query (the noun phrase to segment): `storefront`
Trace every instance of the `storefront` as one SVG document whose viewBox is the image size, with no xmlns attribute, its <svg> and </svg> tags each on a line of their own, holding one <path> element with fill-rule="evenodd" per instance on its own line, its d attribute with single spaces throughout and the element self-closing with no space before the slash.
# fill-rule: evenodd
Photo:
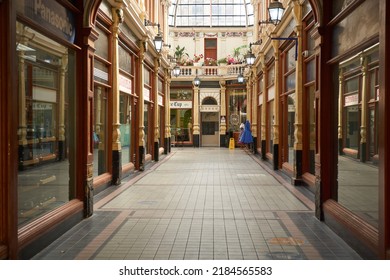
<svg viewBox="0 0 390 280">
<path fill-rule="evenodd" d="M 80 18 L 84 7 L 77 1 L 69 1 L 63 5 L 56 1 L 20 1 L 1 1 L 0 5 L 1 19 L 1 91 L 3 98 L 2 106 L 1 151 L 2 181 L 0 187 L 1 212 L 7 213 L 0 218 L 0 258 L 28 258 L 38 250 L 46 245 L 84 217 L 91 215 L 92 211 L 91 204 L 92 198 L 87 177 L 88 153 L 94 150 L 89 144 L 91 128 L 83 125 L 88 124 L 86 83 L 92 70 L 87 67 L 86 60 L 81 57 L 88 52 L 88 47 L 80 44 L 92 36 L 90 32 L 82 32 L 83 27 L 76 24 L 83 22 Z"/>
<path fill-rule="evenodd" d="M 191 88 L 183 87 L 178 88 L 170 88 L 170 116 L 171 138 L 171 144 L 174 146 L 193 145 L 193 132 L 192 128 L 193 124 L 192 117 L 193 119 L 193 93 Z"/>
<path fill-rule="evenodd" d="M 332 53 L 322 52 L 327 55 L 322 63 L 320 107 L 327 109 L 320 114 L 320 139 L 321 161 L 321 173 L 326 172 L 328 178 L 321 176 L 321 190 L 319 196 L 323 202 L 323 216 L 325 222 L 329 225 L 366 258 L 376 258 L 383 253 L 387 245 L 382 242 L 388 234 L 388 222 L 385 218 L 388 211 L 388 196 L 384 196 L 388 188 L 388 184 L 381 180 L 386 164 L 382 162 L 388 153 L 383 146 L 376 150 L 378 139 L 383 139 L 385 131 L 377 128 L 381 118 L 382 124 L 387 121 L 380 117 L 384 99 L 384 92 L 380 92 L 380 78 L 378 84 L 378 75 L 385 70 L 378 60 L 382 42 L 379 30 L 386 28 L 380 22 L 380 0 L 362 1 L 357 5 L 337 5 L 333 7 L 331 32 L 324 40 L 333 40 L 339 44 L 332 44 Z M 358 25 L 360 32 L 355 32 Z M 327 68 L 324 63 L 331 65 Z M 386 84 L 382 77 L 382 83 Z M 334 149 L 329 147 L 339 147 Z M 371 11 L 368 15 L 367 10 Z"/>
</svg>

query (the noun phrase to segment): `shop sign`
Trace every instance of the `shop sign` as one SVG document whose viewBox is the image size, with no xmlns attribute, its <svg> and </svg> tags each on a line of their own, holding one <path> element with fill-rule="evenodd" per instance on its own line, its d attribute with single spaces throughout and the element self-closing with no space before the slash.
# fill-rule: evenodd
<svg viewBox="0 0 390 280">
<path fill-rule="evenodd" d="M 355 95 L 351 95 L 345 96 L 345 106 L 350 106 L 359 104 L 358 103 L 358 94 L 353 94 Z"/>
<path fill-rule="evenodd" d="M 173 109 L 191 109 L 192 107 L 192 101 L 170 101 L 170 108 Z"/>
<path fill-rule="evenodd" d="M 163 106 L 163 96 L 159 94 L 158 97 L 158 104 L 159 106 Z"/>
<path fill-rule="evenodd" d="M 42 27 L 48 30 L 57 36 L 64 39 L 70 43 L 74 43 L 75 35 L 75 21 L 73 13 L 61 5 L 57 1 L 49 0 L 18 0 L 17 4 L 18 12 L 21 12 L 22 14 Z"/>
<path fill-rule="evenodd" d="M 220 108 L 219 109 L 219 105 L 201 105 L 200 108 L 200 112 L 219 112 Z"/>
<path fill-rule="evenodd" d="M 150 90 L 148 88 L 144 88 L 143 95 L 143 99 L 146 101 L 150 101 Z"/>
<path fill-rule="evenodd" d="M 269 88 L 268 91 L 268 101 L 270 101 L 274 99 L 275 95 L 275 87 L 273 86 Z"/>
<path fill-rule="evenodd" d="M 105 81 L 108 81 L 108 73 L 101 70 L 97 68 L 94 68 L 94 77 L 99 78 Z"/>
<path fill-rule="evenodd" d="M 125 93 L 131 94 L 132 92 L 132 81 L 126 77 L 122 75 L 119 75 L 119 90 Z"/>
<path fill-rule="evenodd" d="M 47 103 L 43 103 L 35 102 L 32 104 L 33 110 L 52 110 L 52 104 Z"/>
</svg>

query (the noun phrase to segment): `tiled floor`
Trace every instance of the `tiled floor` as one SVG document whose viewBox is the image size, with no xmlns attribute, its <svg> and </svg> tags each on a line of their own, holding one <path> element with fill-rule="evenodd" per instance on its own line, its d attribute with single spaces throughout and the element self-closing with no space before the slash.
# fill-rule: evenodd
<svg viewBox="0 0 390 280">
<path fill-rule="evenodd" d="M 157 163 L 153 163 L 149 169 L 115 187 L 111 187 L 97 196 L 93 216 L 80 223 L 37 255 L 33 259 L 121 259 L 142 260 L 157 259 L 162 260 L 203 259 L 207 260 L 220 259 L 244 260 L 249 259 L 360 259 L 359 255 L 354 251 L 325 225 L 314 217 L 312 194 L 303 187 L 293 187 L 277 175 L 269 173 L 266 166 L 253 156 L 240 149 L 231 150 L 224 148 L 173 148 L 172 153 Z"/>
</svg>

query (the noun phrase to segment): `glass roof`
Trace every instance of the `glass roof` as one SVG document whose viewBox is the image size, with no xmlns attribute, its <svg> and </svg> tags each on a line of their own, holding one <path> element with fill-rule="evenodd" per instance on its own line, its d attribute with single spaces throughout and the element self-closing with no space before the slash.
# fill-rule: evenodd
<svg viewBox="0 0 390 280">
<path fill-rule="evenodd" d="M 254 16 L 253 7 L 249 0 L 172 0 L 172 4 L 169 9 L 169 25 L 179 27 L 210 27 L 233 26 L 242 27 L 254 25 Z"/>
</svg>

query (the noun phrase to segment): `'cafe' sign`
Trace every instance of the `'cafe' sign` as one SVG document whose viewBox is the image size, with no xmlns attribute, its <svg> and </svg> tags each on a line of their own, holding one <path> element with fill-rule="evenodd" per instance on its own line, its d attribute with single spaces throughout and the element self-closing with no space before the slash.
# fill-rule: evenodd
<svg viewBox="0 0 390 280">
<path fill-rule="evenodd" d="M 192 101 L 170 101 L 170 108 L 173 109 L 191 109 L 192 107 Z"/>
</svg>

